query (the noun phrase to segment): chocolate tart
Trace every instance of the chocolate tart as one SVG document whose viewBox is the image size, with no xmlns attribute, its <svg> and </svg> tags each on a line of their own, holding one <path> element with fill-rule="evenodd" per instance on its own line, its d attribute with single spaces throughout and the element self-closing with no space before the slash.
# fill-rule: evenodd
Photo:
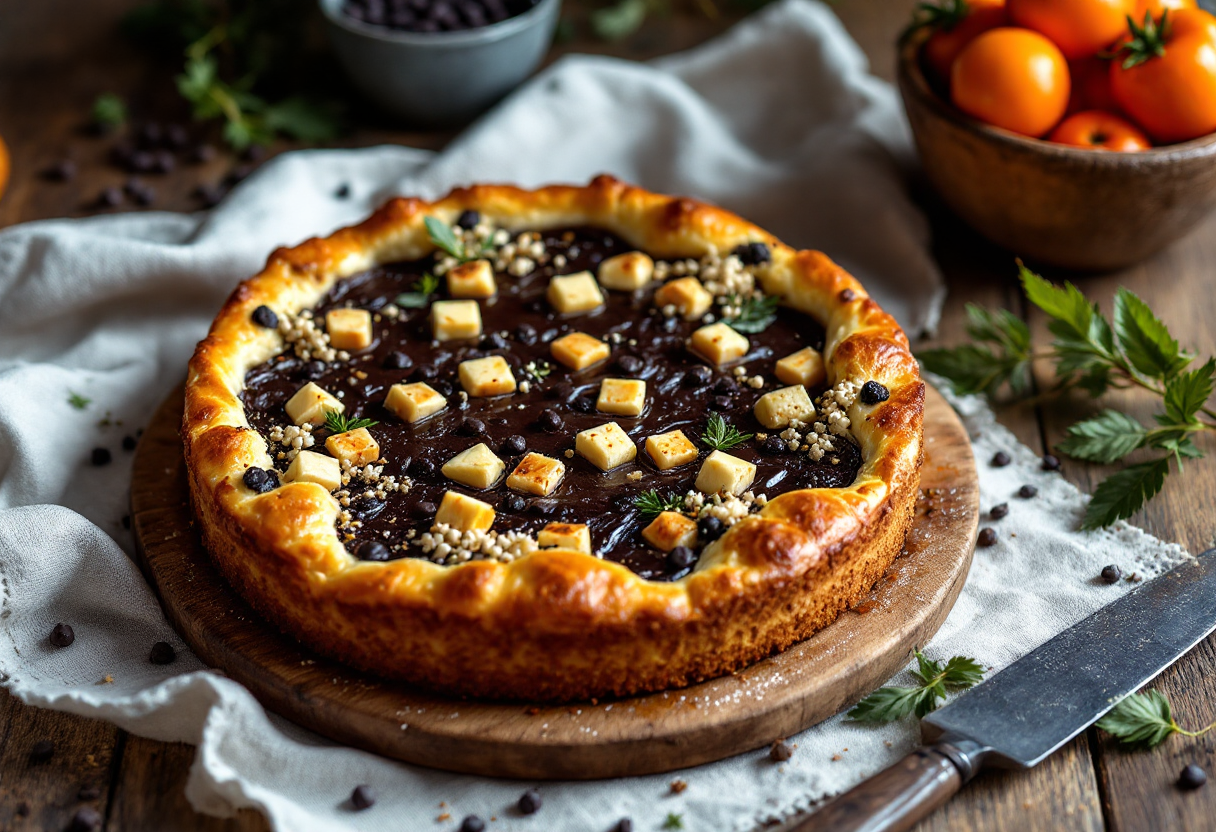
<svg viewBox="0 0 1216 832">
<path fill-rule="evenodd" d="M 489 184 L 460 189 L 435 202 L 394 198 L 361 224 L 272 253 L 264 270 L 235 289 L 190 361 L 182 434 L 194 510 L 204 543 L 227 580 L 267 619 L 309 647 L 360 669 L 453 695 L 537 701 L 573 700 L 675 688 L 739 669 L 811 635 L 861 599 L 897 556 L 911 524 L 919 479 L 925 388 L 903 332 L 850 275 L 818 251 L 794 251 L 754 225 L 718 208 L 599 177 L 585 187 L 553 186 L 531 191 Z"/>
</svg>

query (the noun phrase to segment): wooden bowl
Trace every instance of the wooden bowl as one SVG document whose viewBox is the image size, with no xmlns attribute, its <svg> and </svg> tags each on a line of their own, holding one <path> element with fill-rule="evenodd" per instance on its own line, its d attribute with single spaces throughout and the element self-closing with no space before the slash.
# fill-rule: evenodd
<svg viewBox="0 0 1216 832">
<path fill-rule="evenodd" d="M 926 79 L 917 56 L 923 37 L 906 42 L 900 52 L 898 82 L 925 174 L 947 204 L 963 219 L 986 238 L 1029 260 L 1079 270 L 1112 270 L 1141 261 L 1187 233 L 1216 206 L 1216 135 L 1135 153 L 1088 150 L 1029 138 L 971 119 L 938 94 Z"/>
</svg>

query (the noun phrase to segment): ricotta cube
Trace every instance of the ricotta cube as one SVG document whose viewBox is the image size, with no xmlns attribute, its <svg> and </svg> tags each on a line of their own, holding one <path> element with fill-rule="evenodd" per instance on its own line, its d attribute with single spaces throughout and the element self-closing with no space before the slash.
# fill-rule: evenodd
<svg viewBox="0 0 1216 832">
<path fill-rule="evenodd" d="M 298 390 L 286 403 L 285 408 L 288 417 L 298 426 L 307 423 L 316 426 L 324 425 L 327 412 L 342 413 L 345 408 L 344 404 L 328 392 L 313 382 L 309 382 Z"/>
<path fill-rule="evenodd" d="M 753 484 L 757 466 L 737 457 L 715 450 L 707 457 L 700 470 L 695 485 L 696 489 L 706 494 L 728 493 L 738 496 L 748 489 Z"/>
<path fill-rule="evenodd" d="M 807 347 L 779 360 L 775 366 L 775 375 L 781 382 L 791 385 L 798 384 L 810 387 L 815 387 L 823 384 L 826 380 L 826 372 L 822 355 L 819 351 L 811 347 Z"/>
<path fill-rule="evenodd" d="M 332 457 L 308 450 L 299 451 L 283 476 L 283 482 L 308 482 L 317 484 L 332 492 L 341 485 L 341 470 L 339 461 Z"/>
<path fill-rule="evenodd" d="M 332 435 L 326 439 L 325 444 L 326 449 L 332 456 L 341 461 L 347 461 L 353 466 L 361 466 L 376 461 L 380 454 L 380 449 L 378 444 L 366 427 L 354 430 Z"/>
<path fill-rule="evenodd" d="M 767 428 L 774 429 L 788 426 L 792 420 L 798 420 L 804 423 L 812 423 L 816 412 L 805 387 L 799 384 L 766 393 L 755 403 L 754 412 L 757 420 Z"/>
<path fill-rule="evenodd" d="M 598 270 L 598 281 L 602 286 L 612 290 L 631 291 L 642 288 L 653 279 L 654 263 L 651 257 L 642 252 L 632 251 L 611 257 L 601 263 Z"/>
<path fill-rule="evenodd" d="M 550 346 L 551 354 L 555 360 L 574 370 L 581 370 L 607 359 L 611 353 L 609 346 L 600 340 L 581 332 L 572 332 L 553 341 Z"/>
<path fill-rule="evenodd" d="M 458 369 L 459 379 L 464 390 L 472 397 L 491 397 L 514 392 L 517 386 L 511 368 L 502 356 L 490 356 L 483 358 L 468 360 L 461 362 Z"/>
<path fill-rule="evenodd" d="M 385 407 L 408 423 L 416 423 L 446 408 L 447 402 L 443 396 L 424 382 L 392 385 L 384 403 Z"/>
<path fill-rule="evenodd" d="M 597 467 L 604 471 L 611 470 L 634 459 L 637 452 L 636 446 L 623 429 L 615 422 L 610 422 L 603 425 L 576 433 L 576 452 Z"/>
<path fill-rule="evenodd" d="M 588 270 L 570 275 L 552 277 L 548 287 L 547 294 L 548 301 L 557 312 L 564 314 L 579 314 L 589 312 L 604 304 L 604 298 L 594 276 Z"/>
<path fill-rule="evenodd" d="M 499 480 L 505 469 L 505 464 L 483 443 L 479 443 L 454 456 L 441 469 L 445 477 L 470 487 L 480 489 L 488 489 Z"/>
<path fill-rule="evenodd" d="M 623 416 L 638 416 L 644 408 L 646 397 L 646 382 L 638 379 L 620 379 L 608 378 L 602 380 L 596 407 L 598 411 Z"/>
<path fill-rule="evenodd" d="M 373 336 L 371 312 L 363 309 L 343 309 L 333 309 L 326 313 L 326 328 L 331 344 L 334 349 L 353 351 L 362 350 L 370 346 Z"/>
<path fill-rule="evenodd" d="M 448 271 L 446 275 L 448 290 L 451 297 L 459 299 L 476 298 L 489 298 L 496 294 L 497 288 L 492 267 L 488 261 L 481 259 L 459 265 Z"/>
<path fill-rule="evenodd" d="M 495 511 L 492 506 L 478 499 L 449 490 L 444 494 L 435 518 L 435 524 L 443 524 L 460 531 L 487 531 L 492 527 L 495 517 Z"/>
<path fill-rule="evenodd" d="M 543 548 L 556 547 L 589 553 L 592 552 L 589 528 L 584 524 L 548 523 L 537 535 L 537 545 Z"/>
<path fill-rule="evenodd" d="M 667 470 L 696 460 L 698 453 L 696 448 L 681 430 L 677 429 L 667 433 L 649 436 L 645 444 L 647 452 L 659 470 Z"/>
<path fill-rule="evenodd" d="M 694 547 L 697 540 L 697 525 L 695 521 L 680 513 L 669 511 L 662 511 L 642 532 L 643 537 L 652 545 L 666 553 L 679 546 Z"/>
<path fill-rule="evenodd" d="M 713 302 L 713 296 L 696 277 L 683 277 L 666 283 L 655 292 L 654 304 L 661 309 L 669 305 L 674 306 L 685 320 L 695 320 L 700 318 L 710 310 Z"/>
<path fill-rule="evenodd" d="M 482 334 L 482 322 L 478 303 L 473 300 L 451 300 L 447 301 L 436 301 L 432 304 L 431 313 L 433 336 L 437 341 L 444 341 L 477 338 Z"/>
<path fill-rule="evenodd" d="M 718 322 L 696 329 L 690 340 L 690 346 L 697 354 L 719 366 L 737 361 L 747 354 L 750 344 L 747 338 L 723 322 Z"/>
<path fill-rule="evenodd" d="M 519 463 L 507 479 L 506 484 L 508 488 L 542 497 L 550 495 L 559 485 L 565 474 L 564 462 L 530 451 Z"/>
</svg>

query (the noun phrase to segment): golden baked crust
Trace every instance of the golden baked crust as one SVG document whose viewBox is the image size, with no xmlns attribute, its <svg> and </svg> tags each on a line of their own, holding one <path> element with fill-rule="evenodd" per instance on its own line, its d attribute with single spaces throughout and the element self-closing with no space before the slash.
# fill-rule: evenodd
<svg viewBox="0 0 1216 832">
<path fill-rule="evenodd" d="M 585 187 L 553 186 L 531 191 L 492 184 L 460 189 L 433 203 L 398 197 L 362 223 L 272 254 L 264 270 L 235 289 L 190 360 L 182 434 L 193 502 L 205 544 L 225 576 L 254 607 L 276 625 L 318 651 L 373 673 L 454 694 L 530 700 L 567 700 L 672 688 L 739 669 L 809 636 L 863 597 L 899 553 L 912 520 L 921 466 L 924 386 L 904 333 L 851 276 L 820 252 L 793 250 L 755 226 L 723 210 L 686 198 L 657 195 L 602 175 Z M 871 407 L 855 401 L 846 411 L 864 459 L 855 482 L 848 488 L 801 489 L 780 495 L 706 547 L 694 571 L 675 582 L 650 582 L 617 563 L 563 548 L 538 551 L 509 563 L 479 560 L 449 567 L 418 558 L 366 563 L 349 554 L 335 532 L 338 504 L 322 486 L 298 481 L 258 495 L 241 483 L 247 467 L 273 467 L 265 440 L 250 427 L 239 397 L 249 369 L 283 351 L 280 335 L 250 322 L 253 310 L 263 303 L 291 313 L 315 306 L 336 281 L 382 263 L 423 258 L 435 250 L 422 221 L 430 215 L 450 223 L 464 209 L 474 209 L 510 231 L 587 225 L 604 228 L 657 258 L 700 257 L 712 245 L 723 251 L 754 240 L 769 243 L 773 261 L 757 274 L 765 291 L 825 326 L 824 360 L 830 382 L 876 380 L 890 391 L 889 399 Z"/>
</svg>

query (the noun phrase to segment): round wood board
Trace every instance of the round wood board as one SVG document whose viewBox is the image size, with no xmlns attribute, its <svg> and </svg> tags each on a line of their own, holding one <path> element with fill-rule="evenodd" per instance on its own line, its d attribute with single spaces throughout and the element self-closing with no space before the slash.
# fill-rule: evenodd
<svg viewBox="0 0 1216 832">
<path fill-rule="evenodd" d="M 935 390 L 927 391 L 925 459 L 916 520 L 902 554 L 864 602 L 806 641 L 741 672 L 682 689 L 621 700 L 541 707 L 448 699 L 355 671 L 308 651 L 259 617 L 222 579 L 193 530 L 179 434 L 183 395 L 179 388 L 165 401 L 144 433 L 135 457 L 131 500 L 133 525 L 143 568 L 170 621 L 198 656 L 246 687 L 269 709 L 336 741 L 408 762 L 465 773 L 528 779 L 593 779 L 668 771 L 725 758 L 790 736 L 835 714 L 887 680 L 939 629 L 963 587 L 972 557 L 978 522 L 978 480 L 968 437 L 954 412 Z"/>
</svg>

